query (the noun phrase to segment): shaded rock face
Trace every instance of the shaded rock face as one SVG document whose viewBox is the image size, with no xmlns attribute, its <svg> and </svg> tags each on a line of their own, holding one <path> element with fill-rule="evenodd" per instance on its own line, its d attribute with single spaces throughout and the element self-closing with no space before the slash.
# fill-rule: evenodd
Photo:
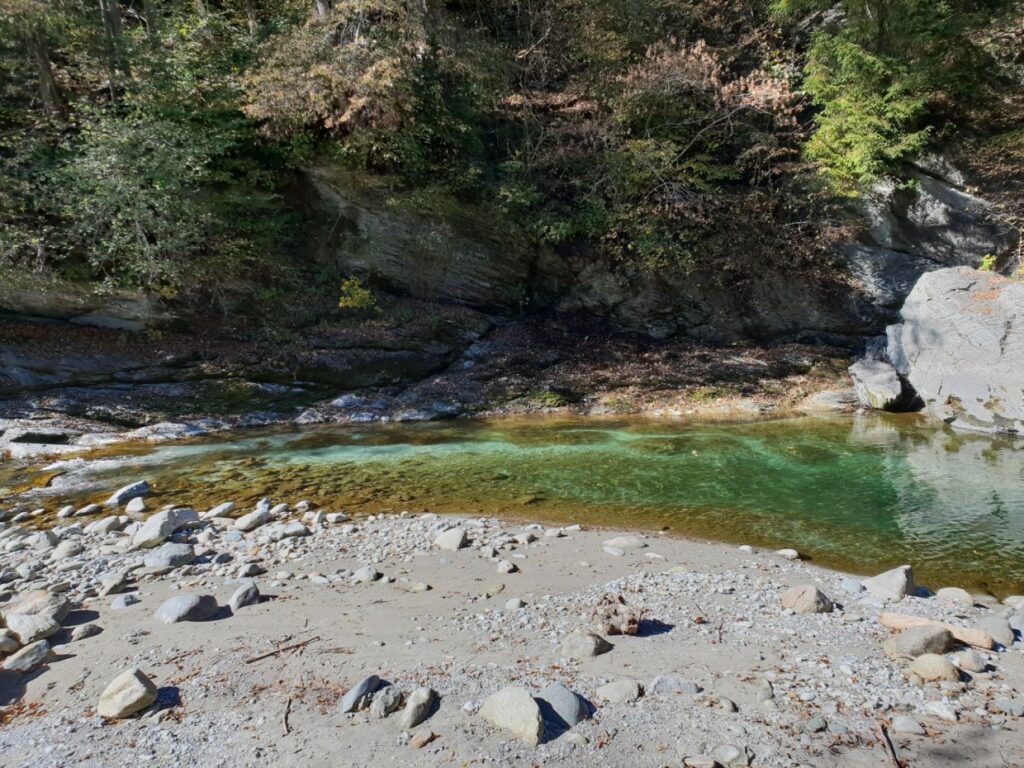
<svg viewBox="0 0 1024 768">
<path fill-rule="evenodd" d="M 889 328 L 887 352 L 896 369 L 908 380 L 922 400 L 927 411 L 959 429 L 991 433 L 1024 434 L 1024 386 L 1021 373 L 1024 369 L 1024 285 L 993 274 L 980 272 L 966 267 L 958 267 L 925 274 L 918 282 L 902 309 L 902 323 Z"/>
<path fill-rule="evenodd" d="M 965 180 L 942 160 L 932 158 L 911 171 L 912 186 L 880 185 L 862 198 L 855 213 L 865 225 L 859 240 L 839 248 L 837 269 L 803 273 L 776 269 L 725 281 L 714 271 L 691 273 L 669 268 L 651 271 L 610 263 L 589 253 L 559 255 L 532 248 L 505 233 L 477 212 L 430 217 L 390 203 L 386 191 L 369 185 L 368 181 L 322 167 L 308 173 L 326 215 L 339 218 L 342 235 L 337 254 L 343 268 L 404 294 L 510 313 L 528 306 L 547 305 L 568 312 L 584 311 L 658 338 L 685 336 L 702 342 L 723 343 L 742 339 L 834 342 L 874 334 L 897 319 L 899 308 L 921 274 L 943 267 L 978 264 L 985 254 L 1001 252 L 1012 245 L 1012 235 L 988 219 L 989 204 L 967 192 Z"/>
<path fill-rule="evenodd" d="M 158 298 L 139 291 L 116 291 L 96 292 L 89 287 L 66 284 L 36 286 L 2 283 L 0 287 L 0 310 L 17 315 L 68 321 L 73 324 L 133 332 L 169 326 L 175 322 L 175 316 L 162 306 Z"/>
</svg>

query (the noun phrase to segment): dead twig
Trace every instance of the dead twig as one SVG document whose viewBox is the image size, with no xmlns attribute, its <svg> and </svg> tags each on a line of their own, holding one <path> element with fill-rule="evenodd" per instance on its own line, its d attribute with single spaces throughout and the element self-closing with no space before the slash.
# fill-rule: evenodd
<svg viewBox="0 0 1024 768">
<path fill-rule="evenodd" d="M 319 636 L 314 637 L 288 646 L 280 647 L 276 649 L 246 660 L 245 664 L 250 664 L 264 659 L 270 657 L 275 656 L 287 651 L 301 648 L 311 643 L 320 639 Z"/>
<path fill-rule="evenodd" d="M 898 757 L 894 746 L 884 723 L 880 723 L 879 728 L 882 743 L 885 749 L 893 768 L 904 768 Z"/>
<path fill-rule="evenodd" d="M 287 701 L 285 706 L 283 719 L 284 723 L 285 735 L 289 735 L 290 733 L 289 716 L 292 703 L 292 699 L 290 696 Z"/>
</svg>

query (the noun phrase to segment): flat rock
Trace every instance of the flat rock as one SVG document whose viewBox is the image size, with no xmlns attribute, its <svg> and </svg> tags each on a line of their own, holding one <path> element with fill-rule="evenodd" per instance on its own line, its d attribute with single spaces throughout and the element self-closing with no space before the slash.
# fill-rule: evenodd
<svg viewBox="0 0 1024 768">
<path fill-rule="evenodd" d="M 143 561 L 146 568 L 175 568 L 192 563 L 195 558 L 195 552 L 192 545 L 185 543 L 166 542 L 147 554 Z"/>
<path fill-rule="evenodd" d="M 917 720 L 909 716 L 903 715 L 897 715 L 892 720 L 892 729 L 895 733 L 914 735 L 925 735 L 926 731 Z"/>
<path fill-rule="evenodd" d="M 51 651 L 51 648 L 47 640 L 39 640 L 24 647 L 5 659 L 2 664 L 3 670 L 25 673 L 30 672 L 47 661 Z"/>
<path fill-rule="evenodd" d="M 914 658 L 926 654 L 943 654 L 953 649 L 957 643 L 948 629 L 936 626 L 921 626 L 906 629 L 884 642 L 883 648 L 888 658 Z"/>
<path fill-rule="evenodd" d="M 270 522 L 273 518 L 270 509 L 265 507 L 259 507 L 254 511 L 242 516 L 235 520 L 234 526 L 237 530 L 245 532 L 252 531 Z"/>
<path fill-rule="evenodd" d="M 781 597 L 782 606 L 799 614 L 832 612 L 833 608 L 833 602 L 814 585 L 805 584 L 792 587 L 784 592 Z"/>
<path fill-rule="evenodd" d="M 603 542 L 604 547 L 611 547 L 622 550 L 631 550 L 644 548 L 648 547 L 648 543 L 638 536 L 625 535 L 612 538 Z"/>
<path fill-rule="evenodd" d="M 38 614 L 25 613 L 27 614 L 7 614 L 6 619 L 7 626 L 17 638 L 21 645 L 28 645 L 51 636 L 60 630 L 60 624 L 50 615 L 44 613 Z"/>
<path fill-rule="evenodd" d="M 611 650 L 613 646 L 601 636 L 584 630 L 575 630 L 566 637 L 559 646 L 558 655 L 568 658 L 580 660 L 603 654 Z"/>
<path fill-rule="evenodd" d="M 153 616 L 157 621 L 168 624 L 184 621 L 203 621 L 212 617 L 219 610 L 215 597 L 208 595 L 183 594 L 168 599 L 154 612 Z"/>
<path fill-rule="evenodd" d="M 102 693 L 96 710 L 100 716 L 112 719 L 121 719 L 129 717 L 152 705 L 157 699 L 157 688 L 145 674 L 137 668 L 123 673 L 114 679 Z"/>
<path fill-rule="evenodd" d="M 596 692 L 596 699 L 612 703 L 630 703 L 639 699 L 642 694 L 641 686 L 636 681 L 628 679 L 623 679 L 610 682 L 598 688 Z"/>
<path fill-rule="evenodd" d="M 962 605 L 970 606 L 974 604 L 974 599 L 970 593 L 963 589 L 958 587 L 945 587 L 940 589 L 935 593 L 935 597 L 945 602 Z"/>
<path fill-rule="evenodd" d="M 447 530 L 438 535 L 434 540 L 434 546 L 447 551 L 456 551 L 466 546 L 467 542 L 467 538 L 466 531 L 458 526 Z"/>
<path fill-rule="evenodd" d="M 898 601 L 914 591 L 914 582 L 912 568 L 908 565 L 903 565 L 866 579 L 862 582 L 867 592 L 884 600 Z"/>
<path fill-rule="evenodd" d="M 544 736 L 544 721 L 539 705 L 525 688 L 517 686 L 508 686 L 489 696 L 483 703 L 478 713 L 480 717 L 495 726 L 510 733 L 527 744 L 537 745 Z"/>
<path fill-rule="evenodd" d="M 701 687 L 692 681 L 685 680 L 675 675 L 660 675 L 652 679 L 645 689 L 648 696 L 685 695 L 694 696 L 701 692 Z"/>
</svg>

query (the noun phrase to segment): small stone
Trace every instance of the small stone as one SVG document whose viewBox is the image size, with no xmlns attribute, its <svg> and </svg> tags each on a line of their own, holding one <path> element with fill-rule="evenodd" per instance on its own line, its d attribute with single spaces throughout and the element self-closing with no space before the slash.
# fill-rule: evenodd
<svg viewBox="0 0 1024 768">
<path fill-rule="evenodd" d="M 195 551 L 191 544 L 167 542 L 148 553 L 144 559 L 144 567 L 158 569 L 171 569 L 192 563 L 195 558 Z"/>
<path fill-rule="evenodd" d="M 595 631 L 602 634 L 615 635 L 636 635 L 639 631 L 640 624 L 642 617 L 642 609 L 628 606 L 621 594 L 614 594 L 606 593 L 599 599 L 591 613 L 591 617 Z"/>
<path fill-rule="evenodd" d="M 238 587 L 232 595 L 229 601 L 229 606 L 233 614 L 237 613 L 240 608 L 258 603 L 260 599 L 260 593 L 255 582 L 250 580 L 246 580 Z"/>
<path fill-rule="evenodd" d="M 252 531 L 270 522 L 273 518 L 270 509 L 264 506 L 260 506 L 254 511 L 242 516 L 235 520 L 234 526 L 236 530 L 247 532 Z"/>
<path fill-rule="evenodd" d="M 382 683 L 381 679 L 376 675 L 370 675 L 359 681 L 353 688 L 346 692 L 339 705 L 339 713 L 344 714 L 361 710 L 368 706 L 372 696 L 380 687 Z"/>
<path fill-rule="evenodd" d="M 97 635 L 102 632 L 102 628 L 95 624 L 90 623 L 76 626 L 71 632 L 70 638 L 72 642 L 83 640 Z"/>
<path fill-rule="evenodd" d="M 695 683 L 683 679 L 674 675 L 658 675 L 648 685 L 645 690 L 648 696 L 661 696 L 682 694 L 683 695 L 694 696 L 701 692 L 701 687 Z"/>
<path fill-rule="evenodd" d="M 407 699 L 401 719 L 401 727 L 405 730 L 411 730 L 428 718 L 433 708 L 437 698 L 437 694 L 433 689 L 426 687 L 420 687 L 413 691 Z"/>
<path fill-rule="evenodd" d="M 939 589 L 935 594 L 936 598 L 949 603 L 970 606 L 974 604 L 974 600 L 970 593 L 961 588 L 955 587 L 945 587 Z"/>
<path fill-rule="evenodd" d="M 80 542 L 73 540 L 66 540 L 59 543 L 51 552 L 50 559 L 55 562 L 70 558 L 82 553 L 84 549 Z"/>
<path fill-rule="evenodd" d="M 423 729 L 412 736 L 409 743 L 413 748 L 420 749 L 434 741 L 439 736 L 428 729 Z"/>
<path fill-rule="evenodd" d="M 828 727 L 827 721 L 822 716 L 815 716 L 806 722 L 803 730 L 807 733 L 813 734 L 825 731 Z"/>
<path fill-rule="evenodd" d="M 955 663 L 960 669 L 968 672 L 977 673 L 983 672 L 986 667 L 986 662 L 976 650 L 968 649 L 958 654 L 955 658 Z"/>
<path fill-rule="evenodd" d="M 845 578 L 840 582 L 840 587 L 845 591 L 851 594 L 858 594 L 865 591 L 864 585 L 858 580 L 851 578 Z"/>
<path fill-rule="evenodd" d="M 443 532 L 435 538 L 434 545 L 442 550 L 451 551 L 456 551 L 466 546 L 467 542 L 466 530 L 456 527 L 447 530 Z"/>
<path fill-rule="evenodd" d="M 580 660 L 596 656 L 610 651 L 613 647 L 607 640 L 597 634 L 578 629 L 572 632 L 564 639 L 559 647 L 559 655 L 568 658 Z"/>
<path fill-rule="evenodd" d="M 507 731 L 528 744 L 536 746 L 544 736 L 544 723 L 540 707 L 526 689 L 518 686 L 508 686 L 493 694 L 484 701 L 478 713 L 480 717 L 497 727 Z"/>
<path fill-rule="evenodd" d="M 4 660 L 2 666 L 4 670 L 19 672 L 25 674 L 30 672 L 45 662 L 50 655 L 51 649 L 47 640 L 40 640 L 25 646 Z"/>
<path fill-rule="evenodd" d="M 117 507 L 125 504 L 135 498 L 147 496 L 151 491 L 149 483 L 143 480 L 129 484 L 115 491 L 105 502 L 105 506 L 110 507 Z"/>
<path fill-rule="evenodd" d="M 134 534 L 132 542 L 135 548 L 153 548 L 162 543 L 178 530 L 197 525 L 199 521 L 198 514 L 193 510 L 186 508 L 174 508 L 156 513 L 146 520 Z"/>
<path fill-rule="evenodd" d="M 124 593 L 116 596 L 110 605 L 112 610 L 122 610 L 141 601 L 139 597 L 133 593 Z"/>
<path fill-rule="evenodd" d="M 775 550 L 775 554 L 787 560 L 795 561 L 801 558 L 797 550 L 789 548 Z"/>
<path fill-rule="evenodd" d="M 912 592 L 915 588 L 912 569 L 910 565 L 903 565 L 862 581 L 867 592 L 884 600 L 899 601 Z"/>
<path fill-rule="evenodd" d="M 184 621 L 202 621 L 210 618 L 219 611 L 215 597 L 208 595 L 183 594 L 168 599 L 154 612 L 153 617 L 157 621 L 168 624 Z"/>
<path fill-rule="evenodd" d="M 141 495 L 130 500 L 125 506 L 124 510 L 126 514 L 134 516 L 136 515 L 140 515 L 146 511 L 147 507 L 145 499 Z"/>
<path fill-rule="evenodd" d="M 11 630 L 4 628 L 0 628 L 0 654 L 9 654 L 13 653 L 19 649 L 20 643 Z"/>
<path fill-rule="evenodd" d="M 926 735 L 925 729 L 921 726 L 919 722 L 913 718 L 905 715 L 900 715 L 892 718 L 892 728 L 894 732 L 903 734 L 916 735 Z"/>
<path fill-rule="evenodd" d="M 1011 699 L 1007 697 L 1001 697 L 992 702 L 995 710 L 1017 718 L 1024 717 L 1024 699 Z"/>
<path fill-rule="evenodd" d="M 599 700 L 606 701 L 610 703 L 631 703 L 639 699 L 642 693 L 642 689 L 636 681 L 628 679 L 621 679 L 606 684 L 598 688 L 596 692 L 596 696 Z"/>
<path fill-rule="evenodd" d="M 629 550 L 646 548 L 648 543 L 638 536 L 619 536 L 602 542 L 604 546 L 622 550 Z"/>
<path fill-rule="evenodd" d="M 820 613 L 831 612 L 833 608 L 833 602 L 814 585 L 799 585 L 786 590 L 781 597 L 782 606 L 799 614 Z"/>
<path fill-rule="evenodd" d="M 904 630 L 885 642 L 883 648 L 887 656 L 894 659 L 903 658 L 915 658 L 924 654 L 943 654 L 955 647 L 956 642 L 949 630 L 936 626 L 920 626 Z"/>
<path fill-rule="evenodd" d="M 518 571 L 518 567 L 512 562 L 503 559 L 498 562 L 497 567 L 497 573 L 510 574 Z"/>
<path fill-rule="evenodd" d="M 147 676 L 137 668 L 123 673 L 114 679 L 102 693 L 97 709 L 98 715 L 112 719 L 121 719 L 126 718 L 152 705 L 157 699 L 157 688 Z"/>
<path fill-rule="evenodd" d="M 364 584 L 373 582 L 379 580 L 382 575 L 381 573 L 371 566 L 367 565 L 354 572 L 351 579 L 354 583 Z"/>
<path fill-rule="evenodd" d="M 941 681 L 958 682 L 960 678 L 958 670 L 943 656 L 931 653 L 927 653 L 916 657 L 910 667 L 910 673 L 925 682 L 936 682 Z"/>
<path fill-rule="evenodd" d="M 369 707 L 371 716 L 380 719 L 385 718 L 400 708 L 404 701 L 404 694 L 394 685 L 381 688 L 373 695 L 372 700 Z"/>
<path fill-rule="evenodd" d="M 510 611 L 514 611 L 525 607 L 526 603 L 522 599 L 518 598 L 512 598 L 505 602 L 504 606 L 505 610 Z"/>
</svg>

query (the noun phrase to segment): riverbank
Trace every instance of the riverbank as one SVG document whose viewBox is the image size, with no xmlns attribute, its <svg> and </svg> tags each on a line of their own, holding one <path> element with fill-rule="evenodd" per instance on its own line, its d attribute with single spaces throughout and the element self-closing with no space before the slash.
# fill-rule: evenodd
<svg viewBox="0 0 1024 768">
<path fill-rule="evenodd" d="M 511 524 L 489 519 L 388 515 L 347 519 L 298 506 L 204 516 L 174 513 L 183 528 L 155 548 L 137 549 L 134 544 L 158 544 L 175 524 L 134 523 L 129 516 L 75 518 L 49 534 L 4 529 L 4 615 L 32 590 L 47 589 L 50 609 L 69 602 L 39 667 L 27 673 L 3 672 L 0 756 L 4 765 L 106 765 L 117 763 L 310 766 L 404 764 L 661 766 L 687 764 L 877 766 L 889 760 L 888 738 L 904 765 L 1015 765 L 1023 760 L 1024 655 L 1020 643 L 967 655 L 939 635 L 958 679 L 920 684 L 906 679 L 911 660 L 888 658 L 882 646 L 893 634 L 877 621 L 882 610 L 993 630 L 1011 606 L 954 593 L 886 600 L 845 576 L 775 553 L 660 536 Z M 438 695 L 425 720 L 404 731 L 401 698 L 378 693 L 370 709 L 341 713 L 345 693 L 373 674 L 406 695 L 426 686 Z M 101 695 L 113 678 L 136 667 L 157 687 L 156 703 L 121 721 L 95 714 Z M 210 595 L 219 607 L 208 620 L 163 624 L 153 614 L 171 597 Z M 782 604 L 787 588 L 811 584 L 835 605 L 827 612 L 797 613 Z M 593 613 L 605 595 L 625 601 L 610 621 Z M 531 697 L 559 682 L 587 702 L 548 689 L 542 710 Z M 580 632 L 597 632 L 613 646 L 600 654 Z M 262 599 L 239 606 L 238 588 L 255 585 Z M 484 705 L 488 698 L 509 685 L 525 690 L 505 693 L 505 706 Z M 563 733 L 567 721 L 590 714 Z M 538 711 L 549 720 L 540 735 Z"/>
</svg>

